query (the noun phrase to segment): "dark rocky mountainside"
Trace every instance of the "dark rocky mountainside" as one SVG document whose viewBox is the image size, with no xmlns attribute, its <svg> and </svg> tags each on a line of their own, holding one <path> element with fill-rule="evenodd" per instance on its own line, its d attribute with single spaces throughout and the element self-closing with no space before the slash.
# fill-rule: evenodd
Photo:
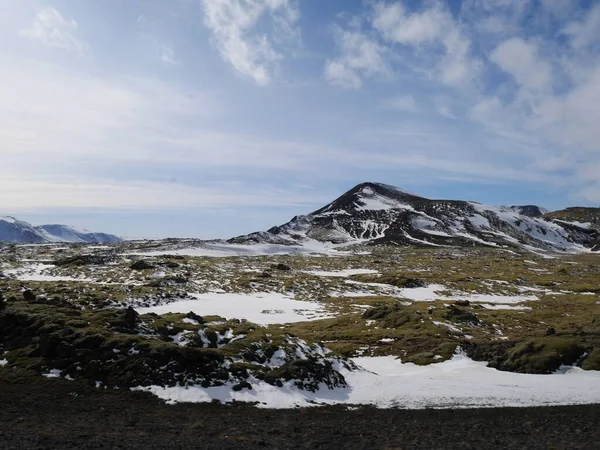
<svg viewBox="0 0 600 450">
<path fill-rule="evenodd" d="M 409 193 L 389 185 L 368 182 L 359 184 L 329 204 L 307 215 L 297 216 L 287 223 L 268 230 L 230 239 L 229 243 L 271 243 L 293 245 L 301 245 L 308 241 L 339 243 L 389 243 L 405 245 L 440 246 L 471 246 L 476 245 L 517 247 L 532 250 L 583 251 L 600 248 L 600 228 L 590 225 L 600 223 L 600 208 L 572 208 L 564 211 L 585 209 L 588 217 L 596 218 L 585 222 L 572 219 L 572 215 L 557 216 L 535 205 L 491 207 L 474 202 L 455 200 L 432 200 Z"/>
</svg>

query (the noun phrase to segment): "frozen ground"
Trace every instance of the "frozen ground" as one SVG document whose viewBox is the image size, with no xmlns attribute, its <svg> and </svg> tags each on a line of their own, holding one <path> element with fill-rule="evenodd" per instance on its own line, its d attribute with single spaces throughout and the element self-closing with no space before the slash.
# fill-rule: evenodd
<svg viewBox="0 0 600 450">
<path fill-rule="evenodd" d="M 21 281 L 69 281 L 92 282 L 93 280 L 86 278 L 79 278 L 67 276 L 57 276 L 46 273 L 56 267 L 52 264 L 34 263 L 18 269 L 3 270 L 6 275 L 10 275 Z"/>
<path fill-rule="evenodd" d="M 586 371 L 571 367 L 563 367 L 561 371 L 551 375 L 533 375 L 504 372 L 486 367 L 486 363 L 474 361 L 459 352 L 451 360 L 427 366 L 419 366 L 408 363 L 403 364 L 393 357 L 360 357 L 352 360 L 365 370 L 352 371 L 342 370 L 349 387 L 336 389 L 323 388 L 314 393 L 297 389 L 289 383 L 281 389 L 253 379 L 253 389 L 236 392 L 229 386 L 203 388 L 198 386 L 165 388 L 157 386 L 139 389 L 149 391 L 168 402 L 209 402 L 215 399 L 225 402 L 237 401 L 258 402 L 260 407 L 277 408 L 292 408 L 298 406 L 310 406 L 330 404 L 366 404 L 384 408 L 457 408 L 504 406 L 525 406 L 600 403 L 600 372 Z"/>
<path fill-rule="evenodd" d="M 358 297 L 362 295 L 376 295 L 379 293 L 393 295 L 397 297 L 405 298 L 415 302 L 433 302 L 439 300 L 466 300 L 473 303 L 479 303 L 503 305 L 507 305 L 539 300 L 536 295 L 510 295 L 486 294 L 462 292 L 454 290 L 450 290 L 447 286 L 440 284 L 431 284 L 425 287 L 409 288 L 397 288 L 386 284 L 378 283 L 365 283 L 352 280 L 346 280 L 346 284 L 362 286 L 364 288 L 369 288 L 374 289 L 371 294 L 364 290 L 359 294 L 351 293 L 348 294 L 342 293 L 338 295 L 343 296 L 347 296 Z"/>
<path fill-rule="evenodd" d="M 136 308 L 137 312 L 141 314 L 152 313 L 160 314 L 171 313 L 186 313 L 190 311 L 202 316 L 211 315 L 217 315 L 227 318 L 233 318 L 246 319 L 253 323 L 265 325 L 279 323 L 286 323 L 306 321 L 332 317 L 319 303 L 295 300 L 292 296 L 275 293 L 266 293 L 251 294 L 225 293 L 191 294 L 194 299 L 189 299 L 177 301 L 152 307 Z"/>
<path fill-rule="evenodd" d="M 352 275 L 365 274 L 378 274 L 378 270 L 368 269 L 343 269 L 345 270 L 333 271 L 322 271 L 316 270 L 302 271 L 305 273 L 316 276 L 329 277 L 348 277 Z"/>
<path fill-rule="evenodd" d="M 138 256 L 149 256 L 172 255 L 199 257 L 205 256 L 210 257 L 254 256 L 284 255 L 291 254 L 303 254 L 307 255 L 314 254 L 339 254 L 337 250 L 349 244 L 339 244 L 323 243 L 316 241 L 308 241 L 300 245 L 258 244 L 245 245 L 239 244 L 215 243 L 206 243 L 199 246 L 171 250 L 170 249 L 131 253 Z"/>
</svg>

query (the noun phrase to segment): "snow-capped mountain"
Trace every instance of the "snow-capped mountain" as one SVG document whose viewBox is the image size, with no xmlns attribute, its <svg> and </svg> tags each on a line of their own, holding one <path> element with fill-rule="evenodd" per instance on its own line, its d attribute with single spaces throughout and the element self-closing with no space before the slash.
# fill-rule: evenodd
<svg viewBox="0 0 600 450">
<path fill-rule="evenodd" d="M 40 228 L 53 236 L 59 237 L 62 241 L 67 242 L 105 243 L 111 243 L 120 242 L 122 239 L 114 235 L 103 233 L 93 232 L 83 229 L 77 229 L 66 225 L 54 224 L 47 225 L 41 225 Z"/>
<path fill-rule="evenodd" d="M 90 232 L 86 230 L 80 230 L 64 225 L 48 225 L 34 226 L 25 221 L 21 221 L 9 216 L 0 217 L 0 242 L 23 243 L 50 243 L 54 242 L 77 243 L 110 243 L 119 242 L 123 239 L 110 234 Z"/>
<path fill-rule="evenodd" d="M 494 207 L 467 201 L 445 200 L 432 200 L 406 192 L 392 186 L 376 183 L 361 183 L 329 204 L 307 215 L 294 217 L 291 221 L 283 225 L 274 227 L 265 232 L 259 232 L 231 239 L 231 243 L 271 243 L 297 245 L 310 240 L 338 243 L 364 242 L 373 244 L 384 243 L 431 246 L 448 245 L 475 245 L 504 246 L 563 251 L 582 251 L 592 248 L 600 248 L 600 232 L 583 224 L 552 219 L 545 216 L 546 210 L 535 205 Z"/>
</svg>

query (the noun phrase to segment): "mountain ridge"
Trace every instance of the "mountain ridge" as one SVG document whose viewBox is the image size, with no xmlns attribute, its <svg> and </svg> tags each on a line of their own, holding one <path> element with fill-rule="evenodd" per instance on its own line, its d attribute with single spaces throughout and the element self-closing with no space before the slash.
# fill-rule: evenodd
<svg viewBox="0 0 600 450">
<path fill-rule="evenodd" d="M 537 205 L 489 206 L 477 202 L 460 200 L 435 200 L 419 196 L 385 184 L 366 182 L 355 186 L 328 204 L 306 215 L 296 216 L 286 223 L 269 229 L 229 239 L 229 243 L 265 243 L 291 245 L 300 245 L 308 240 L 336 243 L 352 243 L 436 246 L 464 246 L 477 245 L 513 247 L 529 250 L 574 251 L 600 250 L 600 226 L 596 228 L 593 223 L 562 220 L 556 212 L 550 213 Z M 597 215 L 600 224 L 600 208 L 593 209 L 588 215 Z"/>
<path fill-rule="evenodd" d="M 114 243 L 123 241 L 120 237 L 110 234 L 93 232 L 78 229 L 66 225 L 54 224 L 35 226 L 25 221 L 19 220 L 11 216 L 0 216 L 0 242 L 27 244 L 60 243 Z"/>
</svg>

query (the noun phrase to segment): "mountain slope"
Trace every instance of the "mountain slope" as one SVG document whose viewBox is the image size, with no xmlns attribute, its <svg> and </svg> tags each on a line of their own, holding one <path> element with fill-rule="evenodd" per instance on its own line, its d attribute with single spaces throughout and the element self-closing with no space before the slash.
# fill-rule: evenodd
<svg viewBox="0 0 600 450">
<path fill-rule="evenodd" d="M 327 205 L 305 216 L 296 216 L 288 223 L 274 227 L 265 232 L 259 232 L 231 239 L 231 243 L 271 243 L 297 245 L 312 239 L 323 242 L 343 243 L 362 242 L 375 244 L 384 243 L 431 246 L 448 245 L 477 245 L 502 246 L 561 251 L 583 251 L 596 245 L 598 230 L 563 224 L 540 216 L 545 210 L 534 205 L 502 207 L 492 207 L 473 202 L 450 200 L 432 200 L 405 192 L 392 186 L 376 183 L 361 183 Z"/>
<path fill-rule="evenodd" d="M 545 218 L 556 222 L 566 222 L 574 225 L 578 225 L 584 228 L 593 228 L 600 231 L 600 208 L 584 207 L 570 207 L 563 210 L 549 212 L 544 215 Z"/>
<path fill-rule="evenodd" d="M 530 217 L 541 217 L 550 212 L 546 209 L 535 205 L 523 205 L 521 206 L 513 206 L 507 207 L 519 214 Z"/>
<path fill-rule="evenodd" d="M 33 226 L 27 222 L 18 220 L 12 217 L 0 217 L 0 242 L 21 243 L 51 243 L 55 242 L 76 243 L 109 243 L 120 242 L 121 238 L 113 235 L 102 233 L 95 233 L 84 230 L 80 230 L 64 225 L 51 225 Z"/>
<path fill-rule="evenodd" d="M 55 236 L 66 242 L 105 243 L 113 243 L 122 241 L 119 237 L 109 234 L 92 232 L 85 230 L 79 230 L 66 225 L 53 224 L 49 225 L 42 225 L 38 228 L 42 229 L 53 236 Z"/>
</svg>

